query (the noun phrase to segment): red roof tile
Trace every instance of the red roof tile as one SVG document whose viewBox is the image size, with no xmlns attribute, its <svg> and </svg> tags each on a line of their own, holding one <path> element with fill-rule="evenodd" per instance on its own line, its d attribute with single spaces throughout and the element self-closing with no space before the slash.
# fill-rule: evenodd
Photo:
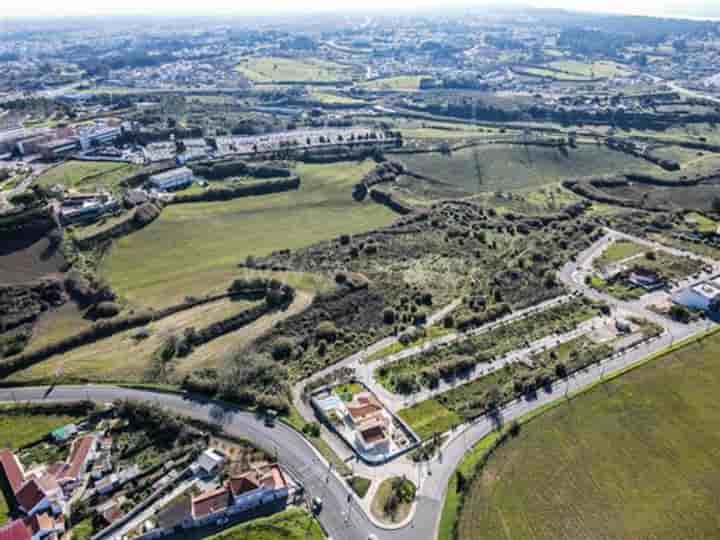
<svg viewBox="0 0 720 540">
<path fill-rule="evenodd" d="M 0 450 L 0 465 L 11 489 L 15 494 L 20 488 L 24 481 L 24 474 L 21 466 L 13 452 L 7 449 Z"/>
<path fill-rule="evenodd" d="M 0 540 L 31 540 L 32 536 L 30 531 L 22 520 L 15 520 L 5 525 L 0 527 Z"/>
<path fill-rule="evenodd" d="M 230 502 L 230 493 L 227 488 L 223 487 L 214 491 L 206 493 L 192 499 L 192 513 L 195 518 L 199 518 L 223 510 L 229 506 Z"/>
<path fill-rule="evenodd" d="M 72 447 L 71 454 L 68 460 L 68 467 L 60 476 L 61 479 L 77 479 L 80 475 L 87 461 L 88 456 L 95 442 L 95 435 L 87 435 L 75 440 Z"/>
<path fill-rule="evenodd" d="M 24 510 L 28 512 L 44 499 L 46 497 L 46 493 L 36 477 L 33 477 L 27 481 L 15 495 L 19 506 Z"/>
</svg>

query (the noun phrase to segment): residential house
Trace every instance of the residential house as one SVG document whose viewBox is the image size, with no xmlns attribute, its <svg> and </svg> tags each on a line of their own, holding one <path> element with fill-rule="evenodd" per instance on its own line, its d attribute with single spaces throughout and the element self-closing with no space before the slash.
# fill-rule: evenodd
<svg viewBox="0 0 720 540">
<path fill-rule="evenodd" d="M 52 476 L 46 474 L 42 476 L 37 475 L 33 475 L 29 477 L 15 494 L 16 501 L 20 510 L 29 516 L 42 512 L 51 512 L 58 515 L 64 511 L 64 500 L 61 488 L 57 480 Z"/>
<path fill-rule="evenodd" d="M 199 468 L 204 474 L 209 475 L 213 474 L 221 468 L 225 460 L 225 458 L 217 451 L 213 449 L 207 449 L 198 457 L 197 461 Z"/>
<path fill-rule="evenodd" d="M 14 453 L 8 449 L 2 449 L 0 452 L 0 467 L 1 467 L 6 480 L 13 494 L 18 492 L 25 480 L 25 473 L 22 465 Z"/>
<path fill-rule="evenodd" d="M 628 282 L 633 285 L 644 289 L 650 291 L 659 289 L 665 286 L 666 282 L 664 278 L 661 275 L 654 271 L 641 268 L 637 268 L 631 272 L 628 278 Z"/>
<path fill-rule="evenodd" d="M 4 525 L 0 525 L 0 540 L 33 540 L 33 536 L 23 520 L 17 519 Z"/>
<path fill-rule="evenodd" d="M 192 499 L 191 513 L 193 520 L 198 521 L 204 520 L 207 518 L 212 518 L 214 514 L 225 511 L 230 505 L 231 501 L 231 497 L 230 490 L 224 486 L 212 491 L 204 493 Z M 211 519 L 208 519 L 205 524 Z"/>
<path fill-rule="evenodd" d="M 50 537 L 55 538 L 61 535 L 65 532 L 65 525 L 62 517 L 56 518 L 52 515 L 48 513 L 34 514 L 31 518 L 26 520 L 25 525 L 30 531 L 32 540 L 41 540 Z"/>
<path fill-rule="evenodd" d="M 678 293 L 674 300 L 678 304 L 694 309 L 705 311 L 714 311 L 720 304 L 720 277 L 716 279 L 687 288 Z"/>
</svg>

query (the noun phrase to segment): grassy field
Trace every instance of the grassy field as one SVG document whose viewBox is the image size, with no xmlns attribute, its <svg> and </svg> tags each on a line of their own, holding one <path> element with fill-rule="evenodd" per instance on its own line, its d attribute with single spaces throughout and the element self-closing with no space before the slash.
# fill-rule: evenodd
<svg viewBox="0 0 720 540">
<path fill-rule="evenodd" d="M 64 260 L 59 250 L 51 248 L 47 237 L 33 238 L 29 234 L 17 235 L 12 239 L 4 238 L 0 244 L 0 282 L 6 284 L 27 282 L 51 274 L 58 273 L 64 264 Z"/>
<path fill-rule="evenodd" d="M 333 104 L 346 105 L 352 104 L 355 105 L 361 105 L 367 102 L 362 100 L 328 92 L 324 92 L 315 88 L 311 93 L 311 97 L 319 101 L 324 104 L 335 105 Z"/>
<path fill-rule="evenodd" d="M 445 183 L 436 189 L 466 193 L 515 190 L 552 184 L 568 178 L 606 174 L 625 169 L 647 170 L 647 166 L 643 161 L 611 150 L 604 147 L 584 146 L 564 152 L 556 148 L 502 145 L 491 145 L 458 151 L 449 156 L 444 156 L 439 153 L 415 154 L 401 157 L 409 169 Z"/>
<path fill-rule="evenodd" d="M 9 380 L 21 382 L 35 381 L 40 382 L 50 382 L 59 373 L 61 381 L 72 382 L 84 381 L 105 382 L 112 381 L 135 382 L 157 382 L 158 375 L 153 372 L 153 353 L 172 335 L 180 335 L 185 328 L 193 327 L 199 329 L 247 309 L 252 303 L 243 301 L 237 302 L 228 299 L 218 301 L 199 306 L 152 323 L 146 327 L 150 335 L 144 339 L 136 339 L 137 329 L 130 330 L 56 356 L 12 375 Z M 173 379 L 173 372 L 162 373 L 162 380 Z M 177 366 L 182 366 L 187 359 L 176 359 Z"/>
<path fill-rule="evenodd" d="M 460 539 L 558 539 L 715 538 L 720 533 L 718 455 L 720 432 L 716 428 L 720 407 L 715 397 L 720 387 L 720 335 L 715 334 L 646 365 L 555 408 L 527 424 L 518 437 L 499 450 L 470 490 L 459 523 Z"/>
<path fill-rule="evenodd" d="M 90 190 L 100 187 L 115 187 L 123 180 L 135 174 L 142 168 L 140 165 L 124 163 L 108 162 L 68 161 L 49 169 L 38 177 L 38 183 L 43 186 L 58 184 L 71 188 L 86 190 Z"/>
<path fill-rule="evenodd" d="M 323 82 L 350 79 L 350 73 L 347 67 L 323 60 L 310 58 L 300 60 L 277 57 L 251 57 L 242 59 L 236 69 L 249 79 L 256 82 Z"/>
<path fill-rule="evenodd" d="M 351 195 L 353 185 L 375 165 L 373 161 L 320 165 L 299 165 L 297 170 L 303 182 L 298 191 L 217 202 L 176 205 L 166 208 L 158 219 L 137 233 L 119 240 L 101 265 L 101 272 L 119 294 L 136 303 L 155 306 L 175 303 L 187 295 L 202 294 L 215 286 L 226 287 L 233 278 L 241 274 L 236 266 L 250 255 L 264 255 L 276 250 L 297 248 L 346 233 L 358 233 L 392 223 L 396 216 L 392 211 L 369 200 L 362 203 L 355 202 Z M 317 290 L 319 283 L 306 274 L 287 275 L 289 281 L 300 289 Z"/>
<path fill-rule="evenodd" d="M 398 414 L 413 430 L 420 437 L 424 439 L 429 437 L 436 433 L 444 433 L 462 422 L 462 418 L 455 412 L 445 407 L 435 400 L 430 399 L 409 408 L 401 410 Z"/>
<path fill-rule="evenodd" d="M 601 255 L 593 262 L 597 268 L 604 268 L 612 264 L 623 260 L 649 251 L 647 247 L 641 245 L 631 241 L 621 239 L 609 245 Z"/>
<path fill-rule="evenodd" d="M 325 537 L 319 524 L 308 512 L 299 508 L 290 508 L 280 513 L 266 518 L 257 519 L 250 522 L 232 527 L 218 534 L 209 537 L 208 540 L 323 540 Z"/>
<path fill-rule="evenodd" d="M 7 407 L 0 407 L 0 448 L 6 448 L 17 449 L 41 438 L 54 429 L 75 421 L 79 417 L 64 415 L 7 414 Z M 7 520 L 8 506 L 0 490 L 0 527 Z"/>
<path fill-rule="evenodd" d="M 419 86 L 422 76 L 399 76 L 393 77 L 383 78 L 362 83 L 360 86 L 369 90 L 382 90 L 405 91 L 414 91 L 419 90 Z"/>
<path fill-rule="evenodd" d="M 572 60 L 561 60 L 549 64 L 550 67 L 562 70 L 581 77 L 598 78 L 613 78 L 627 73 L 627 69 L 620 65 L 614 62 L 604 61 L 600 61 L 589 63 Z"/>
</svg>

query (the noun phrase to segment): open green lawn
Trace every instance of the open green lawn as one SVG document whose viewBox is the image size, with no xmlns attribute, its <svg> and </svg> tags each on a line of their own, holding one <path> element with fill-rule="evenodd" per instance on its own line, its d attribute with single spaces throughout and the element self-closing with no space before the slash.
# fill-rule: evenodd
<svg viewBox="0 0 720 540">
<path fill-rule="evenodd" d="M 166 208 L 158 219 L 143 229 L 118 241 L 101 265 L 101 272 L 119 294 L 138 304 L 158 306 L 176 303 L 187 295 L 202 294 L 215 287 L 226 287 L 232 279 L 240 274 L 236 266 L 250 255 L 266 255 L 275 250 L 298 248 L 345 233 L 354 234 L 390 224 L 397 217 L 392 211 L 369 200 L 359 203 L 352 198 L 352 187 L 375 165 L 372 161 L 329 164 L 300 164 L 296 169 L 303 183 L 297 191 L 238 199 L 231 201 L 173 205 Z M 315 289 L 318 285 L 306 275 L 288 275 L 289 282 L 300 288 Z"/>
<path fill-rule="evenodd" d="M 117 185 L 123 180 L 136 174 L 142 167 L 136 164 L 110 162 L 68 161 L 49 169 L 38 177 L 38 183 L 43 186 L 58 184 L 71 188 L 86 190 L 90 190 L 100 187 L 113 187 Z"/>
<path fill-rule="evenodd" d="M 325 537 L 319 524 L 308 512 L 299 508 L 290 508 L 280 513 L 266 518 L 255 519 L 250 522 L 232 527 L 218 534 L 209 537 L 208 540 L 323 540 Z"/>
<path fill-rule="evenodd" d="M 427 438 L 437 433 L 444 433 L 462 422 L 462 418 L 458 414 L 442 405 L 437 401 L 431 398 L 409 408 L 401 410 L 397 415 L 402 419 L 413 429 L 417 435 L 423 439 Z"/>
<path fill-rule="evenodd" d="M 351 76 L 349 68 L 335 63 L 313 58 L 308 58 L 301 60 L 277 57 L 250 57 L 242 59 L 236 69 L 249 79 L 256 82 L 323 82 L 341 80 L 350 80 Z"/>
<path fill-rule="evenodd" d="M 612 264 L 649 251 L 647 247 L 628 240 L 621 239 L 616 241 L 609 245 L 601 255 L 593 262 L 597 268 L 604 268 Z"/>
<path fill-rule="evenodd" d="M 459 522 L 459 538 L 463 540 L 492 539 L 640 539 L 717 538 L 720 534 L 720 456 L 719 403 L 716 397 L 720 388 L 720 333 L 667 355 L 553 409 L 527 424 L 518 437 L 499 449 L 470 489 Z"/>
<path fill-rule="evenodd" d="M 324 104 L 335 105 L 335 104 L 340 105 L 362 105 L 366 103 L 365 101 L 334 93 L 328 92 L 324 92 L 315 88 L 311 93 L 311 97 L 319 101 Z"/>
<path fill-rule="evenodd" d="M 557 148 L 510 145 L 489 145 L 460 150 L 447 157 L 439 153 L 414 154 L 400 157 L 410 170 L 446 183 L 435 189 L 468 193 L 515 190 L 552 184 L 570 178 L 606 174 L 626 169 L 647 170 L 647 164 L 641 160 L 603 147 L 593 146 L 581 146 L 576 149 L 569 149 L 565 152 Z"/>
<path fill-rule="evenodd" d="M 58 376 L 60 382 L 70 383 L 91 381 L 96 382 L 151 382 L 175 380 L 175 370 L 179 371 L 177 378 L 184 372 L 180 369 L 187 358 L 177 359 L 161 375 L 153 358 L 154 354 L 170 336 L 180 336 L 184 330 L 191 327 L 199 329 L 237 314 L 252 306 L 252 302 L 225 299 L 198 306 L 149 324 L 146 329 L 150 335 L 144 339 L 137 339 L 138 329 L 132 329 L 52 357 L 31 367 L 10 375 L 9 380 L 23 382 L 51 383 Z"/>
<path fill-rule="evenodd" d="M 623 66 L 614 62 L 606 61 L 599 61 L 590 63 L 572 60 L 561 60 L 550 63 L 549 66 L 558 69 L 583 77 L 606 78 L 613 78 L 627 73 L 627 69 Z"/>
<path fill-rule="evenodd" d="M 424 77 L 420 76 L 397 76 L 378 79 L 362 83 L 360 86 L 369 90 L 383 90 L 406 91 L 415 91 L 419 89 L 420 80 Z"/>
<path fill-rule="evenodd" d="M 43 437 L 53 430 L 64 425 L 76 421 L 79 417 L 67 415 L 44 415 L 7 413 L 9 407 L 4 406 L 0 408 L 0 448 L 7 448 L 16 449 L 33 442 Z M 7 520 L 8 506 L 0 489 L 0 527 Z"/>
</svg>

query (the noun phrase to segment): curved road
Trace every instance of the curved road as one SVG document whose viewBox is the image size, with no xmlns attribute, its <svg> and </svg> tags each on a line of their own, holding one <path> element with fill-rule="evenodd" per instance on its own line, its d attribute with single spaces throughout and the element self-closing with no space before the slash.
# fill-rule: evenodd
<svg viewBox="0 0 720 540">
<path fill-rule="evenodd" d="M 458 464 L 473 445 L 496 428 L 496 423 L 486 416 L 457 428 L 436 458 L 418 468 L 418 478 L 413 478 L 420 486 L 414 517 L 406 526 L 391 530 L 381 529 L 365 514 L 360 503 L 342 479 L 329 469 L 327 463 L 297 431 L 281 423 L 272 428 L 267 427 L 254 415 L 202 397 L 105 386 L 87 386 L 33 387 L 0 389 L 0 401 L 70 401 L 84 399 L 103 402 L 125 399 L 156 403 L 178 414 L 222 425 L 227 433 L 244 438 L 278 456 L 278 460 L 305 488 L 309 494 L 323 498 L 324 507 L 319 519 L 331 537 L 337 540 L 366 540 L 372 535 L 385 540 L 421 540 L 434 538 L 441 512 L 445 489 Z M 661 336 L 605 360 L 552 385 L 534 396 L 520 399 L 506 405 L 498 414 L 503 421 L 515 419 L 602 380 L 605 376 L 638 363 L 648 356 L 708 328 L 711 323 L 680 325 L 658 317 L 666 330 Z M 614 232 L 610 233 L 561 269 L 560 276 L 568 287 L 592 297 L 609 298 L 585 286 L 582 272 L 604 248 Z M 636 302 L 622 302 L 612 299 L 612 303 L 647 318 L 650 313 L 643 304 Z"/>
</svg>

